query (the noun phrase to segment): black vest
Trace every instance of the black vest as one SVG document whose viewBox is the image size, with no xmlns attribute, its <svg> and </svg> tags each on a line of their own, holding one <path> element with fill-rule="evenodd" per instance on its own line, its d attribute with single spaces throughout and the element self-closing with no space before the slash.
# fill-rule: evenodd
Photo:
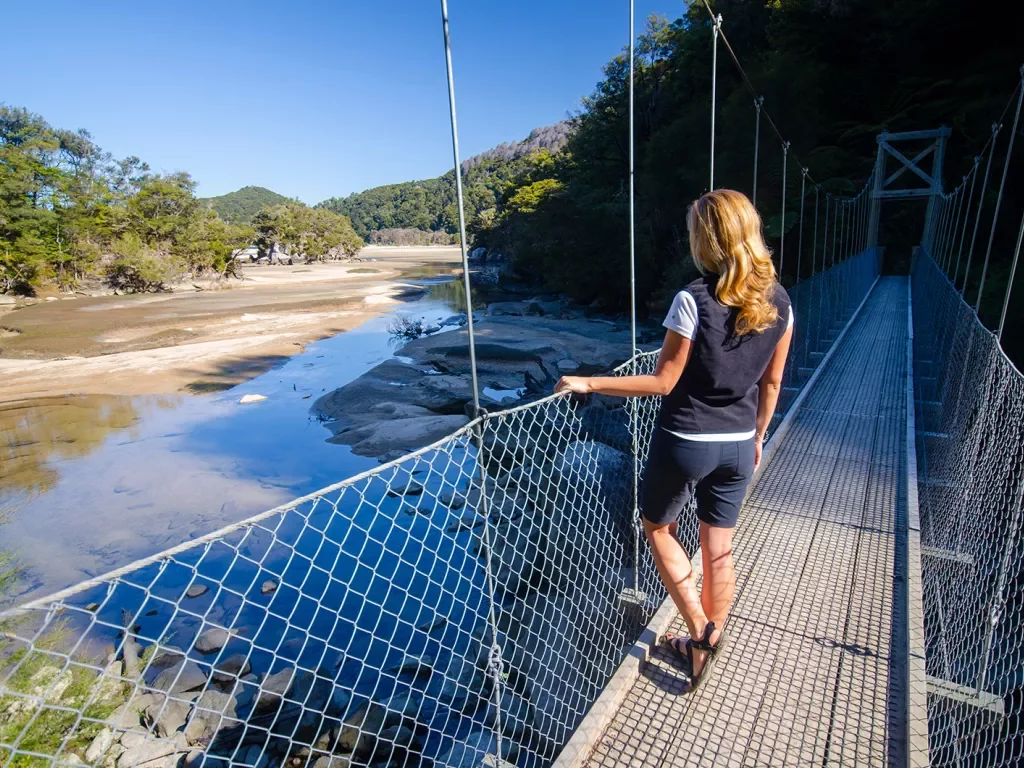
<svg viewBox="0 0 1024 768">
<path fill-rule="evenodd" d="M 663 398 L 659 423 L 665 429 L 685 434 L 744 433 L 755 429 L 759 384 L 778 343 L 786 331 L 790 312 L 790 299 L 784 288 L 777 284 L 772 298 L 780 316 L 775 325 L 759 333 L 736 335 L 734 328 L 738 310 L 719 304 L 715 292 L 718 276 L 712 274 L 698 279 L 685 287 L 697 304 L 699 324 L 690 358 L 676 386 Z"/>
</svg>

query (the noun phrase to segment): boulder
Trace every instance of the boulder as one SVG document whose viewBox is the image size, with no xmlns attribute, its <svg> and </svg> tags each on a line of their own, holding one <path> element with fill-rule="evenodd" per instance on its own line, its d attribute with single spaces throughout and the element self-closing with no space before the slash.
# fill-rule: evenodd
<svg viewBox="0 0 1024 768">
<path fill-rule="evenodd" d="M 528 582 L 531 570 L 540 552 L 538 545 L 541 537 L 540 527 L 532 515 L 522 515 L 517 520 L 505 515 L 493 528 L 494 535 L 491 541 L 491 567 L 497 588 L 508 594 L 516 594 L 524 583 Z M 477 548 L 480 556 L 484 556 L 481 543 Z"/>
<path fill-rule="evenodd" d="M 453 521 L 446 529 L 447 533 L 456 534 L 463 531 L 476 529 L 484 524 L 485 519 L 477 514 L 469 514 L 461 517 Z"/>
<path fill-rule="evenodd" d="M 276 591 L 278 587 L 278 585 L 276 581 L 272 579 L 267 579 L 261 586 L 261 594 L 268 595 Z"/>
<path fill-rule="evenodd" d="M 225 719 L 237 722 L 236 704 L 235 698 L 227 694 L 207 689 L 198 699 L 184 732 L 191 745 L 201 744 L 205 746 L 210 744 L 219 728 L 238 724 L 235 722 L 225 722 Z"/>
<path fill-rule="evenodd" d="M 440 504 L 452 511 L 456 511 L 462 508 L 466 502 L 466 498 L 459 494 L 449 491 L 444 491 L 437 497 Z"/>
<path fill-rule="evenodd" d="M 159 673 L 153 684 L 153 688 L 175 695 L 200 689 L 206 685 L 207 678 L 201 667 L 192 660 L 183 660 Z"/>
<path fill-rule="evenodd" d="M 393 486 L 387 492 L 387 496 L 394 497 L 420 495 L 424 492 L 423 486 L 411 480 L 404 483 L 399 483 Z"/>
<path fill-rule="evenodd" d="M 464 313 L 454 315 L 450 316 L 442 321 L 440 325 L 443 327 L 460 327 L 468 323 L 468 316 Z"/>
<path fill-rule="evenodd" d="M 196 651 L 202 654 L 210 654 L 220 650 L 227 643 L 230 638 L 230 634 L 227 630 L 215 627 L 205 631 L 198 636 L 195 641 L 193 646 Z"/>
<path fill-rule="evenodd" d="M 543 519 L 545 525 L 543 546 L 550 578 L 557 582 L 592 583 L 595 570 L 614 560 L 619 550 L 631 541 L 633 536 L 632 503 L 633 459 L 624 453 L 602 443 L 589 440 L 577 440 L 568 444 L 555 460 L 553 468 L 562 502 L 549 507 Z M 579 519 L 577 510 L 588 510 L 585 523 Z"/>
<path fill-rule="evenodd" d="M 293 668 L 286 668 L 266 678 L 260 685 L 260 691 L 256 706 L 256 711 L 268 709 L 278 704 L 289 689 L 297 671 Z"/>
<path fill-rule="evenodd" d="M 149 663 L 150 668 L 165 669 L 180 663 L 185 659 L 185 653 L 181 649 L 174 647 L 162 647 L 153 654 Z"/>
<path fill-rule="evenodd" d="M 251 665 L 247 657 L 243 654 L 234 654 L 219 662 L 215 667 L 212 678 L 215 682 L 228 685 L 233 684 L 236 679 L 246 676 L 251 670 Z"/>
<path fill-rule="evenodd" d="M 143 710 L 143 716 L 147 726 L 151 727 L 155 735 L 161 738 L 165 738 L 184 728 L 191 709 L 191 703 L 180 699 L 160 695 Z"/>
<path fill-rule="evenodd" d="M 113 733 L 110 728 L 104 727 L 94 738 L 87 749 L 85 755 L 85 761 L 90 764 L 96 764 L 106 753 L 113 743 Z"/>
<path fill-rule="evenodd" d="M 523 697 L 505 687 L 502 696 L 500 714 L 502 734 L 511 738 L 520 739 L 525 735 L 528 729 L 532 727 L 534 718 L 532 705 Z M 490 701 L 485 717 L 485 725 L 491 728 L 495 726 L 497 718 L 493 701 Z"/>
<path fill-rule="evenodd" d="M 429 635 L 433 632 L 447 625 L 449 618 L 441 616 L 432 619 L 423 623 L 417 627 L 418 630 Z"/>
<path fill-rule="evenodd" d="M 566 373 L 566 374 L 574 372 L 578 370 L 580 366 L 576 361 L 568 358 L 557 361 L 556 365 L 560 373 Z"/>
<path fill-rule="evenodd" d="M 386 672 L 393 675 L 411 674 L 416 677 L 429 677 L 435 664 L 435 658 L 429 655 L 417 656 L 410 655 L 388 668 Z"/>
<path fill-rule="evenodd" d="M 189 587 L 185 594 L 185 598 L 197 598 L 207 593 L 209 588 L 204 584 L 194 584 Z"/>
<path fill-rule="evenodd" d="M 435 765 L 442 765 L 448 768 L 480 768 L 488 755 L 494 756 L 497 751 L 497 741 L 493 733 L 488 731 L 472 731 L 464 739 L 458 740 L 455 744 L 436 759 Z M 502 759 L 511 764 L 515 763 L 519 753 L 518 745 L 510 739 L 502 739 Z"/>
<path fill-rule="evenodd" d="M 262 395 L 256 394 L 247 394 L 242 397 L 239 401 L 240 404 L 248 404 L 255 403 L 267 400 L 267 397 Z"/>
<path fill-rule="evenodd" d="M 365 704 L 344 722 L 338 742 L 338 752 L 353 754 L 356 759 L 367 760 L 373 754 L 378 734 L 390 726 L 402 724 L 404 718 L 415 718 L 422 704 L 423 696 L 420 692 L 412 692 L 397 694 L 384 703 L 370 702 Z"/>
<path fill-rule="evenodd" d="M 117 761 L 117 768 L 170 768 L 177 763 L 179 747 L 174 741 L 161 739 L 144 741 L 136 746 L 125 750 L 119 757 Z"/>
<path fill-rule="evenodd" d="M 313 768 L 350 768 L 351 762 L 349 758 L 344 756 L 325 756 L 318 757 L 313 764 Z"/>
<path fill-rule="evenodd" d="M 521 316 L 529 314 L 529 304 L 525 302 L 491 302 L 487 307 L 487 314 L 494 316 Z M 539 314 L 539 312 L 535 312 L 532 314 Z"/>
</svg>

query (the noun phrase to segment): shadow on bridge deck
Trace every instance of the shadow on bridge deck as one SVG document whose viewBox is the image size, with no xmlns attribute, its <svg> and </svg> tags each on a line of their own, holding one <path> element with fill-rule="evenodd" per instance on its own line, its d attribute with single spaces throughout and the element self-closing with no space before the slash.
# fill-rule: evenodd
<svg viewBox="0 0 1024 768">
<path fill-rule="evenodd" d="M 668 654 L 655 650 L 589 758 L 588 766 L 709 766 L 814 765 L 877 766 L 898 762 L 892 755 L 904 748 L 906 695 L 903 651 L 890 658 L 890 646 L 900 648 L 900 620 L 894 621 L 894 585 L 906 514 L 906 473 L 907 279 L 882 277 L 793 418 L 792 425 L 749 497 L 736 534 L 737 596 L 728 628 L 729 642 L 710 677 L 694 695 L 681 695 L 684 683 Z M 676 616 L 671 630 L 685 633 L 685 624 Z"/>
</svg>

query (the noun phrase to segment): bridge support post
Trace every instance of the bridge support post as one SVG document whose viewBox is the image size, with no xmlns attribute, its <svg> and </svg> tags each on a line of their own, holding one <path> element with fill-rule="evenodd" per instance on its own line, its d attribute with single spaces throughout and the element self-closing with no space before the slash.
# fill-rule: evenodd
<svg viewBox="0 0 1024 768">
<path fill-rule="evenodd" d="M 942 167 L 947 136 L 949 135 L 949 129 L 943 125 L 936 140 L 936 147 L 933 153 L 933 159 L 931 177 L 931 191 L 925 221 L 922 243 L 929 254 L 933 252 L 935 228 L 937 213 L 937 207 L 943 193 L 942 174 Z"/>
</svg>

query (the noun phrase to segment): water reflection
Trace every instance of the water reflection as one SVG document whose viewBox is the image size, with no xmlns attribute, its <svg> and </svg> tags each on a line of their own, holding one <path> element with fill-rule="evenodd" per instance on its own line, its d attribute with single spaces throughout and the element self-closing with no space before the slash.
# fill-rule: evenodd
<svg viewBox="0 0 1024 768">
<path fill-rule="evenodd" d="M 332 434 L 310 415 L 310 406 L 321 395 L 345 384 L 394 354 L 387 329 L 394 315 L 411 313 L 434 320 L 452 315 L 464 302 L 463 285 L 449 275 L 421 277 L 429 296 L 396 312 L 381 315 L 350 331 L 313 344 L 281 366 L 228 391 L 214 395 L 145 397 L 78 396 L 38 400 L 0 408 L 0 426 L 5 438 L 0 445 L 0 501 L 24 498 L 24 508 L 14 511 L 0 536 L 3 548 L 15 550 L 27 573 L 7 602 L 50 592 L 209 532 L 328 485 L 376 465 L 374 460 L 352 454 L 349 447 L 325 442 Z M 240 405 L 242 395 L 261 394 L 266 400 L 252 405 Z"/>
<path fill-rule="evenodd" d="M 28 402 L 0 406 L 0 432 L 5 436 L 0 448 L 0 499 L 19 493 L 34 494 L 50 490 L 60 477 L 54 463 L 85 456 L 101 446 L 111 433 L 125 430 L 131 440 L 137 438 L 139 421 L 149 409 L 171 409 L 180 403 L 181 397 L 172 395 L 141 398 L 93 395 L 36 399 Z"/>
</svg>

